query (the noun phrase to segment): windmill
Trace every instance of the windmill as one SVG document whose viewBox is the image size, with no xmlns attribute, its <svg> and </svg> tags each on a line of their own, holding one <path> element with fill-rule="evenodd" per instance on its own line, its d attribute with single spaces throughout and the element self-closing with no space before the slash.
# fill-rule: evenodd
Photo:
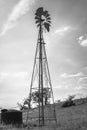
<svg viewBox="0 0 87 130">
<path fill-rule="evenodd" d="M 31 81 L 29 97 L 30 102 L 29 107 L 31 103 L 32 104 L 36 103 L 32 100 L 32 95 L 36 93 L 37 91 L 38 93 L 38 112 L 35 111 L 35 114 L 32 114 L 28 113 L 29 117 L 31 117 L 32 120 L 38 120 L 39 126 L 44 126 L 48 120 L 50 121 L 54 120 L 52 121 L 56 122 L 56 116 L 55 109 L 54 98 L 53 93 L 51 80 L 50 75 L 48 64 L 46 53 L 45 46 L 44 38 L 43 37 L 43 33 L 45 32 L 49 32 L 50 30 L 51 22 L 51 18 L 49 13 L 47 12 L 49 11 L 44 10 L 43 7 L 41 7 L 37 9 L 35 15 L 36 24 L 39 32 L 38 34 L 38 38 L 37 43 L 35 56 L 33 70 Z M 48 92 L 47 94 L 43 94 L 45 93 L 44 90 L 48 90 Z M 49 102 L 48 100 L 49 103 L 47 104 L 46 102 L 48 98 Z M 32 117 L 30 116 L 35 115 Z M 52 108 L 52 109 L 49 108 L 53 107 Z M 51 115 L 52 113 L 52 117 Z"/>
</svg>

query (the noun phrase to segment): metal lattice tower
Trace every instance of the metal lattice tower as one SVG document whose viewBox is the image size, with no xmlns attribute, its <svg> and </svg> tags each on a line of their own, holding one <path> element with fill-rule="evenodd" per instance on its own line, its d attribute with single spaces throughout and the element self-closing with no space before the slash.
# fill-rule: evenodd
<svg viewBox="0 0 87 130">
<path fill-rule="evenodd" d="M 49 13 L 48 15 L 48 11 L 44 11 L 43 8 L 44 7 L 39 7 L 41 8 L 38 8 L 35 14 L 35 18 L 37 26 L 39 29 L 38 38 L 37 43 L 35 56 L 33 70 L 31 82 L 30 88 L 30 92 L 29 96 L 30 104 L 34 105 L 35 104 L 32 100 L 32 94 L 37 91 L 38 91 L 39 95 L 38 107 L 37 107 L 36 112 L 34 108 L 35 113 L 34 115 L 32 111 L 32 114 L 28 113 L 28 119 L 29 117 L 33 120 L 32 121 L 36 119 L 39 125 L 39 126 L 43 126 L 48 122 L 46 121 L 50 122 L 48 121 L 54 121 L 56 124 L 56 117 L 55 108 L 53 92 L 52 87 L 50 75 L 49 71 L 47 58 L 46 53 L 44 40 L 43 36 L 43 32 L 44 30 L 49 32 L 50 25 L 51 23 L 51 19 Z M 44 92 L 46 89 L 48 93 L 44 97 Z M 48 105 L 47 103 L 48 101 Z"/>
</svg>

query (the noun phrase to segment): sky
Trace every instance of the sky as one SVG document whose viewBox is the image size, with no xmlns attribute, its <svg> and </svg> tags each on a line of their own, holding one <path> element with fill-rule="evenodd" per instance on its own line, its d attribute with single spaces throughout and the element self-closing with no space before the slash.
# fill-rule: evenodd
<svg viewBox="0 0 87 130">
<path fill-rule="evenodd" d="M 44 9 L 49 11 L 52 20 L 52 24 L 49 33 L 44 33 L 44 39 L 46 43 L 46 49 L 49 67 L 55 100 L 64 99 L 69 95 L 75 94 L 78 96 L 87 96 L 87 0 L 0 0 L 0 107 L 5 108 L 17 107 L 17 102 L 22 102 L 24 98 L 28 97 L 30 85 L 34 59 L 37 40 L 38 30 L 36 26 L 34 16 L 35 12 L 38 7 L 44 7 Z"/>
</svg>

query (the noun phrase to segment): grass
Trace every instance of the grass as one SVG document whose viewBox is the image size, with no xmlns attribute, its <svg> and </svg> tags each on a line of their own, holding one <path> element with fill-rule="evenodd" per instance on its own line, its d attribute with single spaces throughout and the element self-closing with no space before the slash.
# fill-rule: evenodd
<svg viewBox="0 0 87 130">
<path fill-rule="evenodd" d="M 56 106 L 57 115 L 56 113 L 57 116 L 57 119 L 58 125 L 60 129 L 61 130 L 87 130 L 87 103 L 85 103 L 83 104 L 71 107 L 59 109 L 58 110 Z"/>
<path fill-rule="evenodd" d="M 76 103 L 78 105 L 75 106 L 63 108 L 61 106 L 62 103 L 60 103 L 56 104 L 56 110 L 57 124 L 57 128 L 52 127 L 52 125 L 48 127 L 49 126 L 41 127 L 42 128 L 34 127 L 29 127 L 29 130 L 49 130 L 47 129 L 52 130 L 87 130 L 87 99 L 84 103 L 84 100 L 80 100 L 82 99 L 76 101 Z M 12 126 L 6 126 L 0 125 L 0 130 L 28 130 L 28 128 L 24 127 L 26 128 L 20 127 L 22 128 L 16 128 Z M 37 116 L 38 111 L 37 110 L 36 108 L 35 111 L 34 109 L 32 113 L 31 111 L 31 116 L 35 116 L 33 117 Z M 23 112 L 23 118 L 25 122 L 26 116 L 26 112 Z M 47 114 L 47 110 L 46 108 L 46 112 Z"/>
</svg>

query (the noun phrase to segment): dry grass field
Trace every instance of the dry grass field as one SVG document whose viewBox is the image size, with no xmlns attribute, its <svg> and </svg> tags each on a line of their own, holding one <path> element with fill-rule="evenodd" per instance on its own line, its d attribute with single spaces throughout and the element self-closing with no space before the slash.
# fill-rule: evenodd
<svg viewBox="0 0 87 130">
<path fill-rule="evenodd" d="M 61 107 L 61 103 L 56 104 L 56 109 L 57 123 L 57 127 L 55 127 L 53 126 L 52 128 L 52 125 L 48 127 L 49 126 L 42 127 L 44 128 L 40 127 L 42 128 L 36 127 L 31 127 L 27 128 L 25 127 L 17 128 L 10 125 L 11 126 L 6 126 L 0 125 L 0 130 L 49 130 L 47 129 L 54 130 L 87 130 L 87 101 L 82 99 L 83 100 L 79 99 L 81 100 L 74 101 L 76 102 L 76 106 L 69 107 L 63 108 Z M 24 121 L 25 119 L 26 113 L 24 111 L 23 116 Z M 34 111 L 34 112 L 36 111 L 37 114 L 37 110 Z M 32 113 L 31 114 L 32 116 Z M 35 117 L 35 114 L 34 115 Z"/>
</svg>

